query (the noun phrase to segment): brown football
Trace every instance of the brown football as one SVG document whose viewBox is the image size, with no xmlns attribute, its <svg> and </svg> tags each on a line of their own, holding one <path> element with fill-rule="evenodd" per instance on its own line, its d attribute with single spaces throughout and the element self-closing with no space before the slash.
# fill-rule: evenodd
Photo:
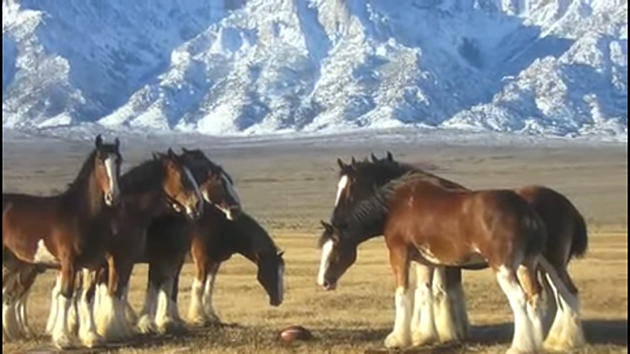
<svg viewBox="0 0 630 354">
<path fill-rule="evenodd" d="M 288 343 L 292 342 L 296 340 L 300 340 L 304 341 L 312 339 L 312 333 L 307 329 L 302 326 L 298 325 L 292 325 L 287 327 L 280 332 L 280 337 L 283 341 Z"/>
</svg>

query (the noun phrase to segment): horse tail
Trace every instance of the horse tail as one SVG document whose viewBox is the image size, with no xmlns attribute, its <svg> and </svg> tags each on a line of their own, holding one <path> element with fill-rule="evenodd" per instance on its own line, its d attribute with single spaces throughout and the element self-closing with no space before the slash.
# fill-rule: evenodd
<svg viewBox="0 0 630 354">
<path fill-rule="evenodd" d="M 528 240 L 525 249 L 525 257 L 528 258 L 537 256 L 542 254 L 546 251 L 547 237 L 548 237 L 546 225 L 543 220 L 536 211 L 528 206 L 523 219 L 523 225 L 524 231 L 527 236 L 526 240 Z"/>
<path fill-rule="evenodd" d="M 583 216 L 578 213 L 575 221 L 571 246 L 570 251 L 570 257 L 581 258 L 586 254 L 588 247 L 588 234 L 587 225 L 585 220 Z"/>
</svg>

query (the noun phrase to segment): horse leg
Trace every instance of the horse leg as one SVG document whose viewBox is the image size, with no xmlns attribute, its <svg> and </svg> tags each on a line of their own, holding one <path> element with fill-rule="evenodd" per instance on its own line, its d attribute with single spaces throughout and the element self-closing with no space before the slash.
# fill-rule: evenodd
<svg viewBox="0 0 630 354">
<path fill-rule="evenodd" d="M 208 277 L 206 264 L 202 261 L 198 261 L 195 259 L 196 272 L 191 291 L 191 300 L 187 316 L 190 324 L 204 326 L 208 321 L 204 308 L 203 296 L 205 295 L 204 288 L 205 282 Z"/>
<path fill-rule="evenodd" d="M 389 348 L 402 347 L 408 347 L 411 343 L 410 327 L 411 323 L 412 304 L 410 297 L 408 284 L 409 280 L 409 264 L 410 266 L 408 251 L 406 247 L 390 248 L 390 265 L 394 274 L 396 285 L 395 301 L 396 313 L 395 321 L 393 331 L 389 334 L 385 340 L 384 345 Z"/>
<path fill-rule="evenodd" d="M 499 285 L 507 297 L 514 314 L 514 334 L 512 343 L 507 353 L 535 353 L 541 351 L 536 342 L 536 336 L 533 332 L 534 330 L 530 320 L 527 308 L 527 296 L 524 290 L 519 283 L 515 269 L 504 265 L 494 269 Z"/>
<path fill-rule="evenodd" d="M 470 323 L 467 314 L 466 298 L 464 292 L 462 284 L 462 270 L 454 267 L 446 267 L 445 274 L 446 293 L 453 310 L 454 321 L 456 330 L 456 340 L 461 341 L 465 340 L 468 338 L 470 327 Z"/>
<path fill-rule="evenodd" d="M 103 338 L 99 336 L 96 330 L 94 311 L 94 296 L 90 294 L 96 281 L 94 273 L 86 269 L 82 270 L 82 285 L 77 295 L 79 320 L 79 329 L 78 336 L 82 344 L 87 347 L 91 348 L 103 342 Z"/>
<path fill-rule="evenodd" d="M 77 336 L 79 332 L 80 322 L 81 320 L 79 312 L 79 308 L 80 294 L 83 288 L 83 278 L 81 274 L 77 273 L 75 286 L 71 306 L 69 311 L 68 320 L 70 330 L 73 335 Z"/>
<path fill-rule="evenodd" d="M 544 258 L 540 263 L 555 296 L 558 309 L 557 310 L 555 319 L 544 343 L 545 348 L 551 351 L 559 351 L 563 352 L 573 350 L 581 347 L 586 343 L 579 314 L 579 301 L 577 289 L 573 283 L 564 267 L 554 267 Z"/>
<path fill-rule="evenodd" d="M 212 262 L 207 266 L 208 272 L 207 277 L 205 283 L 203 301 L 204 310 L 206 317 L 211 324 L 220 324 L 221 320 L 216 313 L 213 302 L 213 295 L 215 284 L 216 277 L 220 267 L 221 263 L 219 262 Z"/>
<path fill-rule="evenodd" d="M 431 289 L 434 268 L 417 263 L 415 268 L 416 270 L 416 285 L 413 317 L 411 322 L 412 344 L 415 346 L 427 345 L 436 342 L 439 338 L 435 323 L 435 317 L 433 305 L 433 296 Z"/>
<path fill-rule="evenodd" d="M 61 261 L 61 270 L 59 275 L 61 286 L 59 294 L 57 297 L 58 314 L 56 318 L 52 333 L 52 339 L 55 346 L 61 349 L 65 349 L 71 347 L 71 342 L 68 317 L 71 305 L 72 305 L 72 298 L 74 290 L 76 274 L 74 264 L 68 260 Z"/>
<path fill-rule="evenodd" d="M 126 320 L 122 298 L 121 290 L 125 287 L 129 279 L 131 271 L 134 263 L 119 259 L 122 257 L 108 257 L 108 264 L 109 273 L 107 291 L 103 293 L 98 310 L 96 313 L 96 321 L 97 333 L 102 336 L 105 340 L 110 341 L 124 340 L 133 336 L 134 332 L 132 327 Z"/>
<path fill-rule="evenodd" d="M 45 331 L 48 334 L 52 335 L 53 330 L 56 322 L 57 317 L 59 314 L 58 304 L 57 302 L 59 295 L 61 291 L 61 278 L 59 274 L 56 279 L 55 284 L 51 292 L 51 304 L 50 311 Z"/>
<path fill-rule="evenodd" d="M 133 325 L 137 324 L 138 318 L 128 299 L 129 286 L 128 285 L 123 288 L 122 293 L 122 299 L 124 304 L 124 308 L 125 316 L 126 320 Z"/>
<path fill-rule="evenodd" d="M 3 267 L 3 293 L 2 297 L 3 305 L 3 341 L 13 341 L 21 338 L 21 333 L 15 309 L 19 291 L 18 287 L 19 285 L 17 280 L 18 276 L 17 272 L 8 271 Z"/>
<path fill-rule="evenodd" d="M 180 333 L 186 330 L 179 316 L 176 304 L 172 299 L 173 285 L 179 269 L 178 265 L 166 264 L 161 267 L 162 271 L 162 275 L 159 283 L 158 292 L 157 307 L 155 321 L 158 333 Z"/>
<path fill-rule="evenodd" d="M 440 342 L 448 342 L 461 340 L 461 329 L 458 323 L 457 304 L 459 299 L 452 299 L 460 294 L 449 293 L 449 280 L 447 277 L 447 269 L 444 267 L 436 267 L 433 273 L 432 289 L 432 293 L 434 304 L 433 308 L 435 320 L 435 327 L 437 332 L 437 336 Z"/>
<path fill-rule="evenodd" d="M 517 277 L 527 297 L 527 311 L 534 337 L 534 339 L 538 349 L 542 349 L 542 345 L 544 337 L 543 327 L 542 322 L 543 312 L 541 295 L 542 291 L 542 287 L 538 280 L 536 272 L 537 262 L 533 260 L 529 260 L 520 266 L 517 271 Z"/>
<path fill-rule="evenodd" d="M 143 307 L 140 313 L 137 327 L 140 332 L 146 334 L 155 332 L 155 318 L 157 307 L 158 288 L 156 282 L 157 265 L 153 262 L 149 262 L 149 266 L 147 288 L 145 292 L 145 297 Z"/>
<path fill-rule="evenodd" d="M 29 266 L 25 268 L 24 267 L 21 273 L 24 277 L 20 276 L 19 282 L 20 288 L 20 295 L 18 300 L 17 311 L 17 316 L 20 327 L 23 334 L 27 337 L 33 336 L 28 323 L 27 310 L 27 306 L 28 298 L 32 289 L 32 285 L 33 285 L 39 273 L 38 269 L 34 266 Z"/>
</svg>

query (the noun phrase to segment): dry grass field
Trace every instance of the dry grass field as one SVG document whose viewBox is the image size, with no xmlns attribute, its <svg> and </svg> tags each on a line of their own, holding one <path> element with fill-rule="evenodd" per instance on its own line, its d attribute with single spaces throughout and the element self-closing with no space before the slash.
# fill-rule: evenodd
<svg viewBox="0 0 630 354">
<path fill-rule="evenodd" d="M 146 338 L 130 345 L 111 347 L 107 351 L 126 353 L 361 353 L 369 349 L 382 348 L 382 341 L 391 328 L 394 314 L 393 283 L 388 267 L 386 249 L 381 239 L 374 239 L 361 246 L 358 261 L 341 280 L 336 292 L 324 292 L 314 284 L 320 255 L 315 246 L 319 219 L 326 219 L 329 214 L 337 182 L 335 158 L 364 157 L 373 151 L 381 155 L 389 148 L 399 160 L 423 163 L 439 174 L 473 188 L 512 187 L 527 184 L 544 184 L 555 188 L 569 196 L 586 216 L 590 227 L 590 251 L 584 259 L 573 261 L 569 269 L 580 289 L 585 331 L 589 345 L 583 353 L 627 353 L 627 146 L 584 146 L 559 144 L 549 147 L 484 147 L 445 145 L 358 145 L 351 147 L 262 147 L 248 146 L 228 149 L 209 144 L 202 146 L 212 159 L 222 164 L 234 177 L 237 189 L 248 211 L 267 227 L 280 247 L 286 251 L 285 302 L 278 308 L 270 307 L 263 290 L 256 281 L 254 265 L 237 256 L 223 265 L 218 277 L 215 305 L 223 321 L 235 325 L 218 329 L 193 329 L 188 335 L 176 337 Z M 15 141 L 3 145 L 3 191 L 46 193 L 62 189 L 74 176 L 90 145 L 41 139 L 35 142 Z M 503 352 L 509 344 L 512 332 L 511 315 L 507 302 L 489 271 L 465 272 L 465 286 L 470 317 L 474 326 L 471 341 L 457 352 L 493 353 Z M 53 283 L 53 273 L 48 273 L 38 279 L 29 304 L 29 318 L 33 327 L 41 333 L 48 314 L 49 292 Z M 291 324 L 302 324 L 313 331 L 315 338 L 309 342 L 288 345 L 277 342 L 277 330 Z M 149 156 L 150 149 L 166 148 L 156 141 L 153 145 L 124 143 L 125 165 L 132 165 Z M 48 338 L 40 337 L 32 340 L 3 344 L 3 352 L 37 352 L 50 347 Z M 140 308 L 146 281 L 146 266 L 137 265 L 132 280 L 131 298 L 135 309 Z M 180 285 L 180 311 L 186 314 L 193 268 L 186 266 Z"/>
</svg>

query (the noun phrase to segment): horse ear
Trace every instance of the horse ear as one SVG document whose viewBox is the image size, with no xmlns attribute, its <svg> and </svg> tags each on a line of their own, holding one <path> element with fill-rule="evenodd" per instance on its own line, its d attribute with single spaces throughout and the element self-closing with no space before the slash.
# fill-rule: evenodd
<svg viewBox="0 0 630 354">
<path fill-rule="evenodd" d="M 353 156 L 351 161 L 351 165 L 354 165 L 352 166 L 356 165 L 357 162 L 356 161 L 355 157 Z"/>
<path fill-rule="evenodd" d="M 187 153 L 191 152 L 189 151 L 191 150 L 189 150 L 184 147 L 182 147 L 182 152 Z"/>
<path fill-rule="evenodd" d="M 393 162 L 394 158 L 393 160 L 393 156 L 391 152 L 389 150 L 387 153 L 387 160 L 391 162 Z"/>
<path fill-rule="evenodd" d="M 338 157 L 337 162 L 339 166 L 342 171 L 346 171 L 347 169 L 347 165 L 339 158 Z"/>
<path fill-rule="evenodd" d="M 372 162 L 376 163 L 377 161 L 378 163 L 378 159 L 374 154 L 373 152 L 371 155 Z"/>
<path fill-rule="evenodd" d="M 284 255 L 284 251 L 279 251 L 277 255 L 278 257 L 282 257 Z"/>
<path fill-rule="evenodd" d="M 169 148 L 167 152 L 168 157 L 173 158 L 173 159 L 177 157 L 173 150 L 171 149 L 173 148 Z"/>
<path fill-rule="evenodd" d="M 95 147 L 100 149 L 103 143 L 102 136 L 101 134 L 98 134 L 95 140 Z"/>
<path fill-rule="evenodd" d="M 116 137 L 114 143 L 116 149 L 119 149 L 120 143 L 120 141 L 118 137 Z"/>
<path fill-rule="evenodd" d="M 322 220 L 320 220 L 320 222 L 324 228 L 327 233 L 332 233 L 333 229 L 332 225 Z"/>
</svg>

